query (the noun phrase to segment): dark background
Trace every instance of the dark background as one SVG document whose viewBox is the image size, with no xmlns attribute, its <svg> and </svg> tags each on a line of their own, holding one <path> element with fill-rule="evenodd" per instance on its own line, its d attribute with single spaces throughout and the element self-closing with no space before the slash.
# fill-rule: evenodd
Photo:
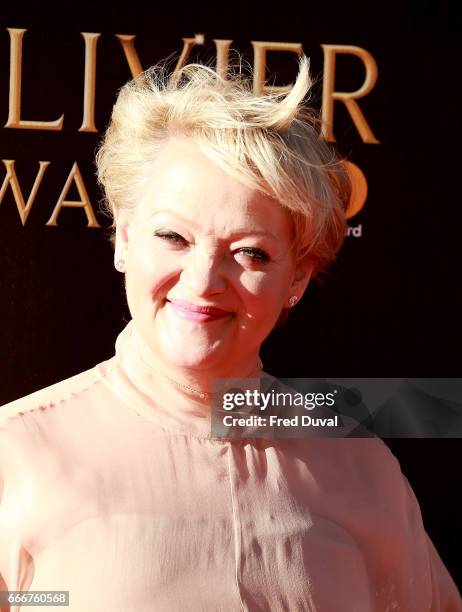
<svg viewBox="0 0 462 612">
<path fill-rule="evenodd" d="M 442 1 L 343 2 L 263 3 L 172 3 L 132 2 L 121 5 L 65 1 L 36 4 L 26 0 L 0 8 L 0 125 L 5 125 L 8 116 L 9 36 L 6 28 L 27 28 L 23 43 L 22 119 L 54 120 L 64 112 L 64 129 L 58 132 L 0 128 L 0 159 L 13 159 L 26 200 L 34 181 L 39 160 L 51 161 L 26 224 L 23 228 L 9 188 L 0 207 L 0 306 L 2 383 L 0 405 L 84 370 L 113 355 L 114 340 L 129 318 L 121 275 L 114 270 L 112 249 L 107 238 L 108 218 L 97 212 L 102 229 L 89 229 L 83 209 L 62 209 L 56 227 L 45 227 L 74 162 L 78 163 L 94 208 L 101 197 L 94 178 L 93 152 L 108 120 L 117 90 L 131 75 L 116 34 L 137 34 L 136 47 L 144 68 L 183 47 L 182 38 L 204 33 L 205 47 L 196 47 L 188 61 L 214 58 L 213 38 L 234 40 L 233 46 L 253 61 L 251 41 L 300 42 L 311 61 L 313 76 L 320 77 L 324 65 L 321 44 L 360 45 L 372 54 L 378 65 L 378 82 L 370 94 L 358 102 L 380 144 L 364 144 L 343 105 L 336 102 L 334 130 L 340 152 L 362 169 L 368 179 L 368 201 L 350 225 L 362 225 L 362 238 L 348 238 L 338 260 L 320 284 L 313 283 L 283 329 L 274 333 L 261 350 L 265 370 L 279 377 L 460 377 L 460 317 L 462 302 L 460 272 L 461 199 L 458 184 L 460 81 L 461 16 L 455 4 Z M 425 526 L 458 586 L 462 588 L 462 568 L 458 553 L 462 540 L 458 508 L 462 440 L 396 439 L 385 441 L 395 453 L 420 502 Z M 96 110 L 98 134 L 77 132 L 82 122 L 84 63 L 84 43 L 80 32 L 99 32 L 97 63 Z M 343 55 L 337 57 L 336 90 L 351 91 L 361 86 L 366 71 L 358 58 Z M 268 52 L 268 82 L 278 85 L 290 84 L 296 76 L 296 54 Z M 318 81 L 316 103 L 320 106 L 322 81 Z M 0 165 L 0 183 L 6 172 Z M 79 199 L 75 188 L 69 198 Z"/>
</svg>

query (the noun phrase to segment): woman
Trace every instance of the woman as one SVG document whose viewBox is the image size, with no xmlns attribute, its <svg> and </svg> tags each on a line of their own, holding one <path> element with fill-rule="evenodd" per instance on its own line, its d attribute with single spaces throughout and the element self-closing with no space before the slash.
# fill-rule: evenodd
<svg viewBox="0 0 462 612">
<path fill-rule="evenodd" d="M 258 378 L 263 372 L 258 353 L 263 340 L 302 296 L 311 278 L 333 259 L 345 235 L 345 206 L 349 196 L 348 181 L 329 147 L 319 138 L 319 119 L 301 104 L 310 87 L 308 60 L 302 56 L 297 81 L 288 95 L 253 96 L 250 81 L 231 72 L 225 80 L 209 68 L 193 63 L 168 77 L 158 65 L 121 89 L 97 157 L 98 173 L 115 226 L 115 267 L 124 274 L 131 320 L 117 338 L 115 356 L 91 369 L 1 408 L 0 479 L 3 485 L 0 507 L 0 571 L 6 590 L 69 590 L 69 609 L 82 612 L 121 611 L 307 611 L 334 612 L 462 610 L 458 591 L 424 530 L 417 501 L 395 458 L 379 439 L 219 439 L 210 435 L 210 402 L 214 378 Z"/>
</svg>

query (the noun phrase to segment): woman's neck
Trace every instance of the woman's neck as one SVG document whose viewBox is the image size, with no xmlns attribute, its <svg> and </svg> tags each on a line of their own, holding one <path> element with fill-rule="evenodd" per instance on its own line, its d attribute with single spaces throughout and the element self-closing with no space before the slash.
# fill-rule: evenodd
<svg viewBox="0 0 462 612">
<path fill-rule="evenodd" d="M 169 384 L 191 399 L 199 402 L 208 404 L 213 393 L 218 391 L 218 379 L 226 379 L 255 378 L 260 376 L 263 369 L 258 353 L 249 354 L 240 359 L 238 363 L 230 361 L 214 368 L 204 369 L 191 368 L 173 364 L 165 359 L 150 347 L 133 322 L 131 341 L 133 348 L 152 371 L 163 379 L 165 383 Z"/>
</svg>

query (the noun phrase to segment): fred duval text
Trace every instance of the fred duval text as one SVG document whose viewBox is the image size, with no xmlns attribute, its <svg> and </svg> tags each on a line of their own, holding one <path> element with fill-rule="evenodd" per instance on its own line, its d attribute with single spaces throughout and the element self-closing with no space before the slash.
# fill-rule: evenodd
<svg viewBox="0 0 462 612">
<path fill-rule="evenodd" d="M 268 417 L 257 415 L 252 415 L 248 417 L 235 417 L 231 415 L 227 415 L 223 417 L 223 424 L 227 427 L 279 427 L 296 427 L 301 426 L 310 427 L 335 427 L 339 426 L 337 415 L 331 418 L 322 418 L 312 417 L 308 415 L 296 415 L 290 418 L 284 418 L 273 415 Z"/>
</svg>

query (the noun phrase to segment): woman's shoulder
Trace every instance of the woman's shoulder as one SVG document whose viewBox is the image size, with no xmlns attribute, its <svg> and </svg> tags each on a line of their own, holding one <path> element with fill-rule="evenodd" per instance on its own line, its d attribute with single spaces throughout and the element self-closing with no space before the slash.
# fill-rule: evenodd
<svg viewBox="0 0 462 612">
<path fill-rule="evenodd" d="M 337 471 L 341 468 L 345 471 L 351 470 L 358 474 L 363 473 L 377 474 L 382 472 L 384 467 L 390 467 L 392 471 L 400 469 L 398 461 L 387 445 L 381 438 L 371 435 L 367 437 L 323 437 L 319 435 L 318 437 L 294 438 L 287 441 L 288 448 L 302 456 L 308 461 L 316 460 L 324 465 L 329 464 Z"/>
<path fill-rule="evenodd" d="M 403 494 L 403 473 L 398 460 L 383 440 L 377 437 L 361 438 L 320 438 L 297 439 L 285 441 L 286 452 L 298 458 L 309 474 L 318 482 L 323 483 L 323 487 L 328 489 L 334 495 L 343 495 L 347 497 L 358 498 L 364 494 L 366 500 L 382 503 L 384 500 L 392 498 L 396 499 Z"/>
<path fill-rule="evenodd" d="M 112 359 L 109 359 L 81 372 L 12 401 L 0 407 L 0 432 L 9 426 L 13 426 L 16 422 L 29 418 L 35 418 L 39 414 L 44 414 L 55 408 L 59 413 L 59 408 L 69 404 L 78 402 L 82 395 L 94 388 L 105 378 Z"/>
</svg>

